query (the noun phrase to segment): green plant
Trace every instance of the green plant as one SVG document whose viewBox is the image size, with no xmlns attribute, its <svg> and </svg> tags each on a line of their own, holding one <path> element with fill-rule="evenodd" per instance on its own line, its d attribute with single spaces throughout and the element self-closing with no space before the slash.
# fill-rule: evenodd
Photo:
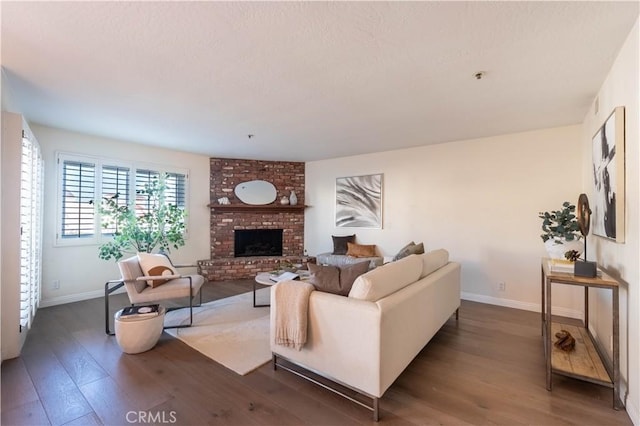
<svg viewBox="0 0 640 426">
<path fill-rule="evenodd" d="M 112 240 L 99 246 L 99 258 L 106 260 L 123 258 L 125 252 L 152 252 L 156 247 L 162 251 L 169 251 L 171 247 L 176 249 L 185 244 L 184 237 L 186 211 L 174 204 L 165 203 L 166 175 L 162 175 L 159 179 L 154 179 L 141 190 L 136 190 L 136 200 L 146 207 L 143 212 L 136 212 L 136 203 L 122 205 L 118 203 L 119 194 L 104 198 L 98 208 L 103 220 L 103 227 L 109 229 L 115 229 Z"/>
<path fill-rule="evenodd" d="M 576 240 L 581 238 L 579 231 L 579 227 L 575 214 L 576 206 L 568 202 L 564 202 L 561 210 L 539 213 L 539 218 L 543 219 L 542 228 L 544 232 L 541 236 L 543 243 L 553 238 L 556 243 L 562 244 L 563 240 L 570 241 Z"/>
</svg>

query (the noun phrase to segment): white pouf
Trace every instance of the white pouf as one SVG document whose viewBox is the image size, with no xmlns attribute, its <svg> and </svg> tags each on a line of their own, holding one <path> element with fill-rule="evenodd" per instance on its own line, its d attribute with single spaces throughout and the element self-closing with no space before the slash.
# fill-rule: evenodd
<svg viewBox="0 0 640 426">
<path fill-rule="evenodd" d="M 154 347 L 163 331 L 164 319 L 166 310 L 161 305 L 158 315 L 150 318 L 134 318 L 120 319 L 121 310 L 114 315 L 116 340 L 123 352 L 130 354 L 135 354 L 147 351 Z"/>
</svg>

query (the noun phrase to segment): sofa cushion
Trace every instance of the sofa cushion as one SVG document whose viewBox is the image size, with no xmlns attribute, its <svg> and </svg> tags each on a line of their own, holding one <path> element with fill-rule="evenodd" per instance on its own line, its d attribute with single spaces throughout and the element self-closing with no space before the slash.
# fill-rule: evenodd
<svg viewBox="0 0 640 426">
<path fill-rule="evenodd" d="M 443 249 L 438 249 L 425 253 L 420 256 L 423 263 L 422 272 L 419 278 L 423 278 L 445 265 L 449 262 L 449 254 L 447 250 Z"/>
<path fill-rule="evenodd" d="M 376 255 L 375 251 L 376 245 L 364 245 L 348 242 L 347 243 L 347 255 L 360 258 L 363 257 L 375 257 Z"/>
<path fill-rule="evenodd" d="M 367 258 L 358 258 L 345 255 L 335 255 L 331 253 L 321 253 L 316 255 L 316 263 L 322 265 L 329 265 L 341 267 L 358 263 L 365 261 L 365 260 L 369 262 L 369 270 L 379 266 L 383 265 L 384 257 L 378 256 Z"/>
<path fill-rule="evenodd" d="M 347 252 L 348 246 L 347 248 L 347 243 L 350 242 L 352 243 L 355 242 L 355 234 L 351 235 L 345 236 L 332 236 L 333 242 L 333 246 L 334 246 L 332 254 L 341 255 L 345 255 Z"/>
<path fill-rule="evenodd" d="M 350 292 L 349 297 L 362 300 L 371 301 L 376 301 L 418 280 L 423 269 L 423 262 L 420 255 L 412 255 L 394 262 L 388 263 L 371 271 L 361 276 L 356 279 Z"/>
<path fill-rule="evenodd" d="M 308 267 L 311 275 L 308 282 L 315 286 L 315 290 L 346 296 L 348 295 L 356 278 L 369 270 L 369 261 L 362 262 L 340 268 L 335 266 L 325 266 L 308 263 Z"/>
</svg>

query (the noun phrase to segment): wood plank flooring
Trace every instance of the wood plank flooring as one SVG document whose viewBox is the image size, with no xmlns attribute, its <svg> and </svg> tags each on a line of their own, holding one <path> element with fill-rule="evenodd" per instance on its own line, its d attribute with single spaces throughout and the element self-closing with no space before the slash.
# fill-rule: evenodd
<svg viewBox="0 0 640 426">
<path fill-rule="evenodd" d="M 164 333 L 154 350 L 135 356 L 120 352 L 114 337 L 104 335 L 103 298 L 39 309 L 20 358 L 2 362 L 1 377 L 2 390 L 1 425 L 112 425 L 145 424 L 210 425 L 347 425 L 372 424 L 370 412 L 283 370 L 274 371 L 269 363 L 243 378 Z M 451 318 L 389 389 L 381 400 L 381 425 L 631 425 L 627 412 L 612 410 L 612 391 L 606 388 L 554 374 L 552 393 L 545 389 L 545 367 L 540 329 L 541 314 L 463 301 L 458 322 Z M 205 284 L 202 301 L 214 300 L 252 290 L 252 281 L 245 280 Z M 113 311 L 127 304 L 126 295 L 113 296 Z"/>
</svg>

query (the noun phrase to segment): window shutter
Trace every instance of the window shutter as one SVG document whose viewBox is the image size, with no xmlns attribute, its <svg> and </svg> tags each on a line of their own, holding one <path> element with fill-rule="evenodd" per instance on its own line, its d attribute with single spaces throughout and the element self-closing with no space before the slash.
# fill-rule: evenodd
<svg viewBox="0 0 640 426">
<path fill-rule="evenodd" d="M 130 181 L 129 176 L 130 170 L 128 167 L 108 166 L 102 166 L 101 181 L 101 195 L 103 199 L 107 199 L 117 195 L 117 205 L 121 207 L 128 205 L 130 193 Z M 102 222 L 109 225 L 102 227 L 102 235 L 111 235 L 118 231 L 115 225 L 111 223 L 108 217 L 103 217 Z"/>
<path fill-rule="evenodd" d="M 72 161 L 65 160 L 63 167 L 63 180 L 62 184 L 63 198 L 62 223 L 62 238 L 94 237 L 95 232 L 95 209 L 94 205 L 95 195 L 95 164 L 86 162 Z"/>
<path fill-rule="evenodd" d="M 22 143 L 21 166 L 20 199 L 20 218 L 21 226 L 20 249 L 20 325 L 28 329 L 31 325 L 40 301 L 41 287 L 41 266 L 42 246 L 41 242 L 42 216 L 43 166 L 43 162 L 38 144 L 23 137 Z"/>
<path fill-rule="evenodd" d="M 175 205 L 181 208 L 185 208 L 186 200 L 186 175 L 182 174 L 174 173 L 168 173 L 166 181 L 165 203 Z"/>
<path fill-rule="evenodd" d="M 149 213 L 154 206 L 152 206 L 148 198 L 140 193 L 144 191 L 146 186 L 150 184 L 153 180 L 157 180 L 160 176 L 159 172 L 155 171 L 140 169 L 136 169 L 136 200 L 135 204 L 136 208 L 136 214 L 139 216 Z"/>
</svg>

